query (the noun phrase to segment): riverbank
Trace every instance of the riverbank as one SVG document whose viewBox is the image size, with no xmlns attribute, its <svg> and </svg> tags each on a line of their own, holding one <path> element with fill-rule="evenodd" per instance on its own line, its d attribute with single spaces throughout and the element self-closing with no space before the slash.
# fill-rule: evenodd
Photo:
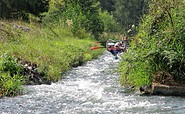
<svg viewBox="0 0 185 114">
<path fill-rule="evenodd" d="M 178 82 L 176 81 L 170 76 L 169 75 L 163 76 L 158 75 L 157 77 L 156 75 L 152 82 L 151 86 L 147 86 L 143 87 L 145 86 L 140 87 L 140 91 L 144 94 L 147 95 L 145 94 L 150 95 L 156 95 L 171 96 L 185 96 L 185 86 L 184 82 L 180 81 L 182 82 Z"/>
<path fill-rule="evenodd" d="M 14 84 L 10 85 L 9 82 L 15 83 L 14 82 L 15 75 L 20 75 L 22 84 L 38 84 L 54 82 L 58 81 L 62 76 L 65 72 L 72 68 L 82 64 L 87 61 L 91 60 L 98 57 L 103 51 L 103 48 L 95 51 L 90 50 L 90 47 L 98 45 L 98 46 L 101 44 L 94 44 L 95 40 L 88 34 L 84 33 L 79 38 L 71 33 L 70 29 L 62 27 L 59 25 L 47 27 L 40 27 L 39 25 L 31 24 L 26 23 L 18 21 L 8 21 L 0 20 L 0 42 L 1 48 L 0 46 L 1 64 L 2 62 L 0 70 L 4 72 L 0 74 L 2 80 L 0 82 L 1 87 L 0 90 L 1 96 L 14 96 L 20 93 L 21 89 L 16 89 L 20 87 L 18 87 Z M 3 66 L 6 62 L 10 63 L 9 68 L 11 69 L 13 65 L 20 66 L 22 70 L 20 72 L 16 72 L 15 74 L 10 76 L 7 71 L 11 71 L 8 68 L 6 71 Z M 6 58 L 3 58 L 4 55 L 10 56 L 12 61 Z M 12 93 L 15 89 L 16 93 L 12 94 Z M 13 62 L 17 60 L 17 63 Z M 11 64 L 11 62 L 14 63 L 16 64 Z"/>
</svg>

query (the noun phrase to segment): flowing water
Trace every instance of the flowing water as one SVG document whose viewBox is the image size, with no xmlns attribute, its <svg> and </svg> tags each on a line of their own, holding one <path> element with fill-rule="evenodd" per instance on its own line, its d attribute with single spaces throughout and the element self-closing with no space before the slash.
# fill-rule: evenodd
<svg viewBox="0 0 185 114">
<path fill-rule="evenodd" d="M 128 88 L 121 87 L 118 80 L 119 78 L 119 74 L 115 72 L 117 66 L 119 61 L 118 60 L 114 60 L 111 54 L 106 51 L 101 57 L 95 60 L 86 63 L 85 65 L 77 67 L 68 72 L 64 79 L 56 83 L 52 83 L 51 85 L 44 85 L 26 86 L 25 89 L 27 92 L 23 95 L 12 98 L 8 98 L 8 97 L 0 99 L 0 113 L 3 114 L 168 114 L 185 114 L 185 99 L 180 97 L 175 97 L 153 96 L 142 96 L 137 93 L 129 92 Z"/>
</svg>

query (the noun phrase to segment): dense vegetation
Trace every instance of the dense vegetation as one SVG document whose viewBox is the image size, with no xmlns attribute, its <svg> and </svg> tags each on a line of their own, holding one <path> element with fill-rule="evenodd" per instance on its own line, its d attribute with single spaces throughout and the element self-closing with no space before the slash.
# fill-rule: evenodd
<svg viewBox="0 0 185 114">
<path fill-rule="evenodd" d="M 2 6 L 0 11 L 2 19 L 11 19 L 16 21 L 5 20 L 1 20 L 0 27 L 0 51 L 1 58 L 0 63 L 0 96 L 14 96 L 21 93 L 22 90 L 21 85 L 24 84 L 32 84 L 33 78 L 39 75 L 32 75 L 35 73 L 29 73 L 30 71 L 26 72 L 25 70 L 29 69 L 29 65 L 31 65 L 31 70 L 33 66 L 36 66 L 36 74 L 39 74 L 43 76 L 42 78 L 37 78 L 38 80 L 42 79 L 47 80 L 50 82 L 59 80 L 63 74 L 72 67 L 75 67 L 82 64 L 84 62 L 96 58 L 100 53 L 101 55 L 102 50 L 91 51 L 89 47 L 94 46 L 100 44 L 93 44 L 97 36 L 102 32 L 103 28 L 102 23 L 100 19 L 98 8 L 95 12 L 85 11 L 86 8 L 92 8 L 92 11 L 94 11 L 96 7 L 94 7 L 95 2 L 87 2 L 88 7 L 80 6 L 86 2 L 81 3 L 70 1 L 63 1 L 63 2 L 56 0 L 45 1 L 45 0 L 37 2 L 36 0 L 34 5 L 32 4 L 27 4 L 27 0 L 26 1 L 22 0 L 23 1 L 1 1 Z M 34 13 L 27 9 L 28 7 L 19 7 L 22 5 L 28 5 L 31 9 L 35 8 L 35 4 L 42 4 L 41 2 L 46 3 L 44 9 L 37 9 L 33 9 L 38 13 Z M 30 23 L 26 23 L 21 21 L 17 21 L 17 19 L 22 19 Z M 88 27 L 87 23 L 90 23 L 89 28 Z M 95 25 L 100 28 L 94 28 Z M 49 11 L 45 10 L 49 7 Z M 48 11 L 44 13 L 42 13 L 43 11 Z M 39 81 L 38 84 L 43 83 Z M 20 5 L 13 4 L 15 3 Z M 101 28 L 98 25 L 102 26 Z"/>
<path fill-rule="evenodd" d="M 30 13 L 31 15 L 40 16 L 41 13 L 48 11 L 49 7 L 49 0 L 1 0 L 0 3 L 0 16 L 1 18 L 12 19 L 16 19 L 21 18 L 25 20 L 29 19 Z"/>
<path fill-rule="evenodd" d="M 145 13 L 147 13 L 148 6 L 148 2 L 151 0 L 115 0 L 115 8 L 114 15 L 122 27 L 124 31 L 129 31 L 127 30 L 132 29 L 132 25 L 138 26 L 140 19 Z M 133 33 L 128 33 L 130 32 L 126 33 L 129 35 L 133 35 Z M 135 31 L 131 31 L 134 32 L 135 34 Z"/>
<path fill-rule="evenodd" d="M 131 1 L 125 0 L 70 0 L 59 0 L 61 1 L 53 0 L 33 0 L 35 1 L 29 0 L 1 0 L 0 3 L 0 17 L 2 18 L 15 19 L 34 20 L 33 19 L 37 21 L 44 21 L 41 19 L 48 17 L 51 17 L 50 23 L 51 22 L 55 21 L 55 23 L 60 22 L 64 22 L 69 21 L 73 23 L 73 29 L 72 31 L 78 35 L 78 33 L 83 33 L 85 29 L 85 31 L 89 32 L 94 35 L 96 39 L 101 40 L 98 36 L 103 32 L 122 32 L 122 33 L 131 29 L 132 29 L 132 25 L 138 25 L 139 21 L 143 14 L 147 13 L 148 5 L 149 0 L 129 0 Z M 133 35 L 133 30 L 127 35 Z M 110 26 L 112 26 L 111 29 L 110 28 L 109 30 Z M 47 12 L 48 13 L 43 13 L 43 12 Z M 48 18 L 47 19 L 49 22 Z M 81 28 L 80 30 L 78 29 Z"/>
<path fill-rule="evenodd" d="M 139 22 L 142 16 L 148 12 L 148 5 L 150 1 L 151 0 L 101 0 L 101 2 L 102 10 L 106 10 L 111 14 L 112 14 L 115 19 L 116 19 L 118 23 L 121 27 L 121 31 L 129 36 L 130 36 L 136 33 L 136 31 L 132 29 L 133 24 L 134 26 L 138 26 L 139 24 Z"/>
<path fill-rule="evenodd" d="M 37 80 L 46 80 L 46 82 L 56 81 L 60 79 L 63 73 L 64 73 L 72 67 L 76 67 L 84 62 L 97 57 L 103 50 L 90 51 L 89 48 L 98 44 L 91 43 L 97 41 L 103 43 L 110 38 L 120 38 L 120 35 L 124 34 L 133 39 L 128 52 L 124 54 L 123 61 L 120 65 L 121 77 L 121 83 L 131 85 L 138 87 L 142 85 L 150 85 L 152 81 L 164 83 L 169 79 L 179 83 L 185 83 L 185 58 L 184 23 L 184 9 L 185 5 L 184 1 L 176 0 L 171 1 L 171 0 L 121 0 L 1 0 L 0 3 L 0 57 L 0 96 L 14 96 L 22 92 L 21 84 L 32 84 L 33 74 L 28 71 L 25 74 L 25 67 L 28 68 L 28 63 L 35 67 L 37 75 L 42 75 L 42 78 L 37 78 Z"/>
<path fill-rule="evenodd" d="M 85 61 L 90 60 L 98 56 L 103 50 L 91 51 L 90 52 L 89 47 L 94 46 L 93 42 L 97 40 L 103 44 L 107 39 L 112 38 L 120 38 L 119 32 L 124 30 L 118 22 L 113 13 L 118 8 L 115 8 L 116 1 L 112 0 L 105 1 L 91 0 L 33 0 L 0 0 L 0 17 L 1 21 L 0 26 L 0 51 L 1 58 L 0 63 L 0 82 L 1 86 L 0 91 L 0 96 L 13 96 L 21 93 L 22 90 L 21 85 L 24 84 L 35 84 L 29 81 L 36 81 L 32 78 L 39 75 L 43 76 L 36 79 L 38 84 L 43 83 L 40 80 L 56 81 L 61 78 L 61 74 L 73 67 L 81 64 Z M 34 67 L 34 72 L 29 70 L 31 65 L 32 71 Z"/>
<path fill-rule="evenodd" d="M 149 85 L 153 82 L 156 82 L 169 85 L 184 84 L 185 80 L 185 27 L 185 11 L 184 13 L 185 2 L 180 0 L 173 0 L 175 1 L 167 0 L 152 0 L 150 7 L 149 13 L 144 16 L 138 28 L 138 34 L 135 36 L 131 46 L 128 53 L 124 54 L 123 61 L 120 66 L 121 73 L 121 83 L 126 84 L 133 85 L 137 87 L 144 85 Z"/>
<path fill-rule="evenodd" d="M 94 40 L 87 39 L 78 39 L 78 37 L 74 37 L 72 33 L 67 29 L 60 26 L 55 26 L 55 28 L 51 30 L 49 27 L 41 28 L 29 25 L 24 23 L 12 22 L 1 21 L 1 25 L 3 26 L 1 33 L 2 33 L 0 45 L 1 45 L 0 50 L 1 50 L 0 54 L 2 55 L 0 62 L 1 74 L 0 73 L 1 78 L 0 83 L 4 86 L 1 86 L 1 91 L 3 91 L 5 95 L 17 95 L 11 92 L 14 88 L 17 92 L 17 86 L 20 86 L 21 82 L 30 83 L 29 80 L 21 81 L 16 80 L 19 82 L 12 81 L 18 79 L 23 80 L 22 75 L 26 73 L 20 73 L 22 72 L 21 68 L 20 71 L 17 67 L 25 67 L 26 64 L 21 64 L 19 63 L 31 62 L 31 64 L 35 64 L 38 66 L 36 70 L 39 72 L 44 72 L 44 79 L 51 81 L 56 81 L 60 79 L 63 73 L 71 68 L 79 65 L 86 61 L 90 60 L 97 57 L 101 52 L 102 50 L 92 51 L 88 48 L 96 44 L 93 44 Z M 32 75 L 27 75 L 23 78 L 29 78 L 30 80 L 32 76 Z M 4 57 L 4 54 L 8 56 L 8 58 Z M 6 84 L 10 84 L 7 88 Z M 13 84 L 20 82 L 20 84 Z M 14 28 L 18 26 L 20 28 Z"/>
</svg>

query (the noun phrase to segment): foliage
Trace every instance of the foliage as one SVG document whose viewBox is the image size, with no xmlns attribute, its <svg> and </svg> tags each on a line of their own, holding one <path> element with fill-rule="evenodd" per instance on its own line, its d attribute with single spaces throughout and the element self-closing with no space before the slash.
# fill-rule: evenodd
<svg viewBox="0 0 185 114">
<path fill-rule="evenodd" d="M 1 72 L 0 76 L 2 77 L 0 83 L 2 85 L 0 89 L 0 95 L 3 91 L 3 95 L 13 96 L 15 93 L 19 94 L 19 84 L 24 82 L 22 77 L 18 73 L 21 69 L 15 58 L 9 55 L 13 55 L 17 58 L 21 58 L 23 62 L 24 61 L 30 61 L 38 65 L 38 72 L 44 72 L 45 76 L 44 78 L 51 81 L 57 81 L 61 78 L 63 73 L 64 73 L 72 67 L 75 67 L 82 64 L 86 61 L 88 61 L 97 57 L 101 54 L 103 50 L 90 51 L 90 47 L 96 45 L 91 42 L 95 42 L 89 38 L 83 39 L 79 39 L 73 36 L 71 32 L 68 28 L 61 27 L 61 25 L 57 25 L 52 28 L 49 27 L 39 28 L 30 24 L 6 21 L 1 21 L 4 27 L 3 30 L 4 30 L 18 24 L 20 26 L 25 25 L 23 26 L 29 27 L 30 31 L 25 33 L 24 31 L 20 32 L 22 30 L 16 31 L 7 31 L 7 34 L 12 34 L 12 32 L 18 35 L 12 35 L 10 39 L 9 36 L 4 36 L 6 40 L 0 40 L 0 55 L 8 53 L 1 57 L 0 62 L 0 66 Z"/>
<path fill-rule="evenodd" d="M 115 2 L 114 1 L 116 0 L 100 0 L 101 9 L 104 11 L 109 11 L 107 12 L 112 13 L 115 9 Z"/>
<path fill-rule="evenodd" d="M 11 18 L 15 19 L 16 17 L 16 19 L 20 18 L 28 20 L 28 13 L 30 13 L 37 16 L 40 16 L 40 12 L 41 13 L 48 11 L 49 0 L 33 0 L 35 1 L 31 0 L 1 0 L 0 3 L 0 18 L 5 18 L 9 19 Z"/>
<path fill-rule="evenodd" d="M 158 10 L 158 14 L 156 14 L 152 24 L 152 29 L 156 29 L 158 31 L 152 31 L 153 37 L 155 37 L 158 48 L 157 52 L 155 52 L 156 56 L 153 57 L 155 63 L 157 64 L 156 67 L 157 70 L 161 70 L 167 72 L 172 75 L 174 80 L 179 81 L 185 81 L 185 71 L 184 73 L 185 67 L 185 63 L 184 65 L 185 57 L 185 38 L 184 34 L 185 28 L 184 29 L 185 24 L 185 20 L 184 22 L 185 17 L 185 13 L 183 10 L 184 5 L 185 7 L 185 2 L 177 0 L 178 1 L 168 1 L 170 0 L 162 1 L 156 1 L 154 0 L 154 4 L 151 7 L 155 10 L 154 8 L 158 7 L 159 11 Z M 153 11 L 152 14 L 153 16 Z"/>
<path fill-rule="evenodd" d="M 96 38 L 103 32 L 104 28 L 102 20 L 101 20 L 98 12 L 99 8 L 98 2 L 93 0 L 87 0 L 89 1 L 83 0 L 63 0 L 65 1 L 61 1 L 60 4 L 56 3 L 57 4 L 53 4 L 56 2 L 50 2 L 50 5 L 51 7 L 48 14 L 47 13 L 45 19 L 44 17 L 45 23 L 48 23 L 48 21 L 51 23 L 61 23 L 59 24 L 64 25 L 69 28 L 70 28 L 74 35 L 78 37 L 78 35 L 81 37 L 83 37 L 83 32 L 88 32 L 92 34 Z M 56 0 L 52 0 L 54 1 Z"/>
<path fill-rule="evenodd" d="M 9 55 L 4 54 L 0 59 L 0 70 L 5 72 L 9 72 L 10 74 L 10 76 L 12 76 L 20 73 L 22 69 L 20 65 L 17 63 L 16 59 Z"/>
<path fill-rule="evenodd" d="M 40 28 L 35 27 L 31 28 L 30 32 L 20 32 L 20 35 L 16 36 L 14 36 L 14 40 L 0 42 L 1 47 L 0 48 L 1 51 L 0 54 L 6 53 L 11 55 L 15 55 L 15 57 L 20 58 L 24 61 L 30 61 L 35 63 L 38 64 L 38 70 L 41 71 L 45 71 L 46 73 L 46 77 L 48 80 L 52 80 L 56 81 L 61 78 L 61 74 L 62 74 L 68 70 L 73 66 L 76 66 L 81 64 L 85 61 L 95 58 L 103 51 L 101 50 L 91 51 L 89 48 L 95 44 L 92 44 L 93 40 L 89 40 L 92 38 L 83 39 L 79 39 L 73 36 L 69 29 L 67 28 L 61 27 L 60 25 L 56 25 L 52 28 L 48 27 Z M 3 25 L 8 25 L 7 23 Z"/>
<path fill-rule="evenodd" d="M 12 19 L 22 18 L 27 19 L 27 18 L 40 21 L 37 16 L 45 16 L 43 20 L 47 26 L 40 28 L 40 24 L 39 26 L 30 25 L 33 24 L 20 23 L 9 21 L 1 21 L 0 26 L 0 33 L 2 33 L 2 36 L 0 36 L 0 54 L 8 53 L 4 57 L 6 58 L 1 58 L 0 64 L 1 68 L 0 81 L 0 94 L 3 93 L 3 96 L 14 96 L 21 93 L 22 89 L 21 86 L 24 81 L 23 77 L 18 73 L 22 70 L 15 59 L 11 56 L 6 56 L 9 55 L 13 55 L 17 58 L 20 58 L 24 61 L 30 61 L 37 64 L 39 72 L 44 72 L 45 76 L 44 79 L 54 81 L 58 81 L 64 73 L 72 67 L 75 67 L 82 64 L 86 61 L 93 59 L 97 57 L 102 53 L 102 49 L 94 51 L 89 50 L 91 46 L 94 46 L 92 38 L 89 37 L 89 32 L 97 38 L 103 30 L 103 23 L 99 15 L 99 6 L 98 1 L 92 1 L 94 0 L 87 1 L 83 1 L 59 0 L 37 0 L 33 1 L 25 0 L 27 1 L 22 0 L 18 1 L 4 0 L 0 2 L 3 7 L 0 7 L 0 18 L 14 18 Z M 48 2 L 50 6 L 49 12 L 41 15 L 40 14 L 48 10 Z"/>
<path fill-rule="evenodd" d="M 14 96 L 19 95 L 21 94 L 23 89 L 22 87 L 23 81 L 23 77 L 18 75 L 14 75 L 12 76 L 8 73 L 0 73 L 0 91 L 2 94 L 2 96 Z"/>
<path fill-rule="evenodd" d="M 111 33 L 120 32 L 121 30 L 120 24 L 119 26 L 118 24 L 114 18 L 113 15 L 111 15 L 106 11 L 102 12 L 100 12 L 100 17 L 104 24 L 104 32 Z"/>
<path fill-rule="evenodd" d="M 138 25 L 141 17 L 146 13 L 148 8 L 147 8 L 149 0 L 115 0 L 115 11 L 113 12 L 114 16 L 118 21 L 122 27 L 123 29 L 123 31 L 126 31 L 132 28 L 130 27 L 133 25 Z"/>
<path fill-rule="evenodd" d="M 115 40 L 121 40 L 121 35 L 120 34 L 116 32 L 117 33 L 112 32 L 112 33 L 107 32 L 103 32 L 100 36 L 99 39 L 99 43 L 100 41 L 102 45 L 105 46 L 106 46 L 107 39 L 108 40 L 110 39 Z"/>
<path fill-rule="evenodd" d="M 23 83 L 23 78 L 24 77 L 20 76 L 21 66 L 17 63 L 16 59 L 9 55 L 5 54 L 2 57 L 1 55 L 0 62 L 0 93 L 3 95 L 0 95 L 1 96 L 14 96 L 20 94 L 22 91 L 22 87 L 21 87 Z"/>
<path fill-rule="evenodd" d="M 185 5 L 183 1 L 178 0 L 174 1 L 166 0 L 160 1 L 156 0 L 152 0 L 152 2 L 150 5 L 150 10 L 149 14 L 145 15 L 138 29 L 139 33 L 135 37 L 130 48 L 128 53 L 124 54 L 123 61 L 120 66 L 122 67 L 120 69 L 122 73 L 121 76 L 121 83 L 124 84 L 126 83 L 134 85 L 138 87 L 142 85 L 149 85 L 152 81 L 152 80 L 158 72 L 163 72 L 163 74 L 169 74 L 175 81 L 184 83 L 185 79 L 185 62 L 184 64 L 185 58 L 185 37 L 184 33 L 185 29 L 184 27 L 185 25 L 184 18 L 185 13 L 183 9 Z"/>
</svg>

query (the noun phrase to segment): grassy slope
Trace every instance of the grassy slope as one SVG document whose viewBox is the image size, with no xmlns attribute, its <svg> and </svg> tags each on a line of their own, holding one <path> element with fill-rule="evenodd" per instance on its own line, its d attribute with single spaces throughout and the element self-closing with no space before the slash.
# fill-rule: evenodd
<svg viewBox="0 0 185 114">
<path fill-rule="evenodd" d="M 65 28 L 65 29 L 59 26 L 51 28 L 41 28 L 28 24 L 21 22 L 14 22 L 0 21 L 0 35 L 1 33 L 0 40 L 0 55 L 4 54 L 5 53 L 11 54 L 17 57 L 19 57 L 25 61 L 30 61 L 35 63 L 39 65 L 39 69 L 42 71 L 43 70 L 48 73 L 47 78 L 50 80 L 56 81 L 60 79 L 62 73 L 63 73 L 70 69 L 71 67 L 76 66 L 81 64 L 85 61 L 91 60 L 92 59 L 98 57 L 98 55 L 102 53 L 103 50 L 99 50 L 93 51 L 90 50 L 89 47 L 94 46 L 93 41 L 87 38 L 85 39 L 81 39 L 75 38 L 69 30 Z"/>
</svg>

